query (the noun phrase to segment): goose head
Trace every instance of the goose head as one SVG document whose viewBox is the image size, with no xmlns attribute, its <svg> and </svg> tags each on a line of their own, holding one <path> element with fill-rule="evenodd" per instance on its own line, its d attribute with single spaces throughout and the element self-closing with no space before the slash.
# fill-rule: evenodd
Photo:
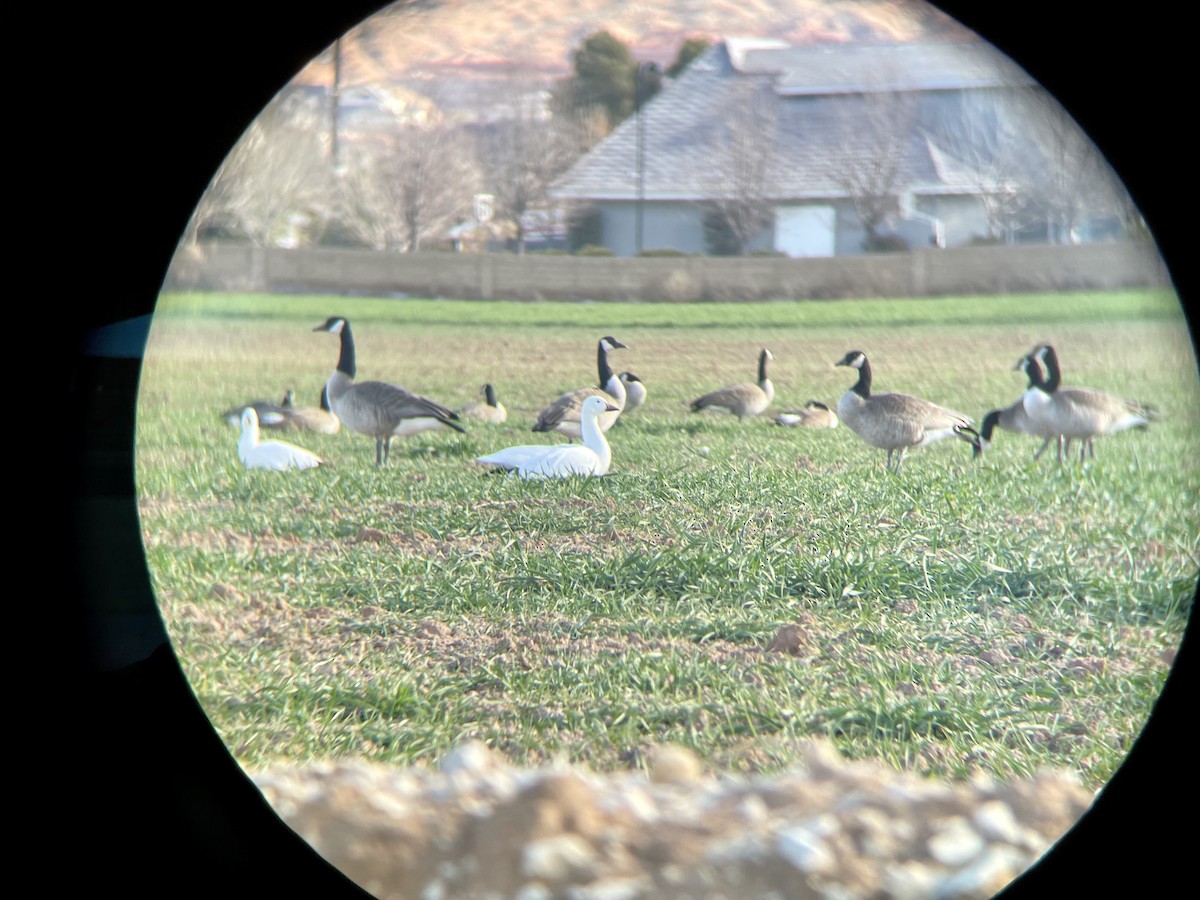
<svg viewBox="0 0 1200 900">
<path fill-rule="evenodd" d="M 605 336 L 600 339 L 600 348 L 605 352 L 617 349 L 628 349 L 626 345 L 611 336 Z"/>
<path fill-rule="evenodd" d="M 979 432 L 979 440 L 973 446 L 972 458 L 977 457 L 989 448 L 993 432 L 999 422 L 1001 410 L 991 410 L 983 418 Z"/>
<path fill-rule="evenodd" d="M 845 366 L 857 369 L 861 369 L 866 361 L 866 356 L 862 351 L 856 350 L 852 350 L 846 354 L 843 358 L 834 364 L 836 366 Z"/>
<path fill-rule="evenodd" d="M 256 440 L 259 432 L 259 422 L 257 414 L 253 407 L 247 406 L 243 411 L 241 417 L 241 424 L 243 437 L 249 436 L 252 440 Z"/>
<path fill-rule="evenodd" d="M 331 316 L 323 323 L 312 329 L 315 332 L 327 332 L 335 334 L 340 334 L 348 324 L 348 320 L 343 317 Z"/>
<path fill-rule="evenodd" d="M 597 416 L 605 412 L 620 411 L 619 407 L 596 395 L 592 395 L 585 399 L 581 408 L 581 415 Z"/>
</svg>

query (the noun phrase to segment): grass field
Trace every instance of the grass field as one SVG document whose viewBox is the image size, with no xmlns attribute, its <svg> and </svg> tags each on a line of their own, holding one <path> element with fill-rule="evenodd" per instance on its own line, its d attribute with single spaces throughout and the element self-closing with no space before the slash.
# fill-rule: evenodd
<svg viewBox="0 0 1200 900">
<path fill-rule="evenodd" d="M 716 767 L 750 772 L 787 766 L 800 739 L 828 735 L 845 755 L 941 776 L 1029 774 L 1045 765 L 1066 767 L 1097 787 L 1120 765 L 1158 696 L 1189 616 L 1200 563 L 1200 384 L 1185 321 L 1172 293 L 1133 293 L 723 305 L 515 303 L 173 294 L 159 300 L 139 394 L 136 475 L 148 565 L 175 650 L 213 724 L 242 764 L 350 756 L 405 763 L 430 761 L 467 737 L 479 737 L 524 765 L 561 755 L 603 770 L 641 764 L 647 746 L 667 740 L 691 747 Z M 687 412 L 687 400 L 728 382 L 752 380 L 759 347 L 773 350 L 774 413 L 816 398 L 832 405 L 854 378 L 832 363 L 853 348 L 871 357 L 877 390 L 910 392 L 975 416 L 1015 400 L 1025 385 L 1013 362 L 1039 340 L 1056 344 L 1068 382 L 1154 403 L 1164 416 L 1151 430 L 1102 438 L 1087 465 L 1031 460 L 1039 441 L 1001 432 L 982 463 L 954 441 L 911 453 L 898 477 L 847 428 L 815 432 Z M 358 434 L 288 436 L 334 464 L 301 474 L 245 471 L 236 460 L 237 431 L 217 417 L 223 407 L 296 388 L 299 403 L 314 405 L 338 354 L 337 339 L 311 330 L 332 313 L 350 318 L 357 339 L 359 378 L 398 382 L 453 407 L 469 402 L 489 380 L 511 412 L 508 424 L 395 441 L 389 468 L 375 468 L 373 441 Z M 595 341 L 608 333 L 629 345 L 611 361 L 643 378 L 650 398 L 611 430 L 614 476 L 540 484 L 484 475 L 473 457 L 512 444 L 559 440 L 528 432 L 537 411 L 562 391 L 595 382 Z M 790 652 L 771 649 L 773 637 L 790 624 Z"/>
</svg>

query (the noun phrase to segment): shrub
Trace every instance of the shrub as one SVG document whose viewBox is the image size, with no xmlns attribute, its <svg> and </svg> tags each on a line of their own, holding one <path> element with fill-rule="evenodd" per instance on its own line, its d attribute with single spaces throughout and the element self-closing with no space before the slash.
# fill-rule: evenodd
<svg viewBox="0 0 1200 900">
<path fill-rule="evenodd" d="M 689 254 L 674 248 L 660 248 L 658 249 L 649 249 L 640 251 L 636 256 L 647 258 L 678 258 L 690 256 Z"/>
<path fill-rule="evenodd" d="M 599 246 L 603 238 L 603 220 L 600 211 L 594 207 L 588 207 L 578 212 L 571 218 L 568 228 L 568 246 L 571 251 L 576 252 L 587 246 Z"/>
<path fill-rule="evenodd" d="M 356 226 L 339 219 L 332 219 L 326 225 L 319 238 L 318 245 L 325 247 L 358 248 L 374 249 L 372 242 L 363 236 L 361 232 Z"/>
<path fill-rule="evenodd" d="M 581 247 L 576 251 L 576 255 L 588 257 L 610 257 L 615 255 L 613 251 L 609 248 L 593 244 L 588 244 Z"/>
<path fill-rule="evenodd" d="M 911 249 L 908 241 L 899 235 L 891 234 L 887 235 L 878 235 L 865 237 L 862 246 L 864 251 L 870 253 L 907 252 Z"/>
</svg>

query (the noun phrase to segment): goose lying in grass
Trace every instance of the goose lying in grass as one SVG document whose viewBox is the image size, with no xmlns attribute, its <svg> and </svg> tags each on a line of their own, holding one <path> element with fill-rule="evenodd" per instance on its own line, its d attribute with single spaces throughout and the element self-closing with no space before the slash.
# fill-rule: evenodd
<svg viewBox="0 0 1200 900">
<path fill-rule="evenodd" d="M 273 440 L 261 441 L 257 414 L 252 407 L 248 407 L 242 412 L 241 423 L 241 433 L 238 444 L 238 457 L 247 469 L 265 469 L 281 471 L 293 468 L 302 470 L 323 465 L 323 460 L 315 454 L 286 442 Z"/>
<path fill-rule="evenodd" d="M 590 396 L 599 396 L 613 408 L 600 417 L 599 426 L 602 431 L 607 431 L 615 422 L 626 402 L 626 385 L 613 372 L 608 360 L 608 352 L 617 349 L 627 349 L 626 345 L 610 336 L 604 336 L 598 342 L 597 361 L 599 386 L 578 389 L 561 395 L 540 413 L 531 431 L 538 432 L 556 431 L 574 440 L 582 437 L 580 422 L 583 401 Z"/>
<path fill-rule="evenodd" d="M 611 450 L 598 419 L 608 412 L 620 411 L 617 406 L 601 397 L 593 395 L 583 399 L 580 425 L 583 444 L 531 445 L 511 447 L 477 458 L 478 462 L 512 472 L 526 478 L 566 477 L 574 475 L 588 475 L 601 476 L 607 474 L 611 464 Z"/>
<path fill-rule="evenodd" d="M 872 374 L 869 362 L 861 351 L 853 350 L 834 365 L 859 369 L 858 381 L 840 398 L 837 408 L 839 418 L 866 443 L 887 451 L 886 467 L 898 473 L 907 449 L 924 446 L 952 436 L 963 440 L 978 448 L 979 435 L 970 427 L 972 420 L 961 414 L 916 397 L 899 393 L 872 394 L 871 390 Z M 896 462 L 892 468 L 893 454 Z"/>
<path fill-rule="evenodd" d="M 1067 439 L 1081 438 L 1080 461 L 1088 455 L 1095 456 L 1094 439 L 1132 428 L 1147 429 L 1150 422 L 1158 418 L 1157 412 L 1147 405 L 1093 389 L 1061 386 L 1061 372 L 1055 348 L 1048 344 L 1039 344 L 1024 359 L 1036 360 L 1046 367 L 1045 383 L 1029 386 L 1023 397 L 1023 407 L 1028 418 L 1037 426 Z"/>
<path fill-rule="evenodd" d="M 802 409 L 781 413 L 774 418 L 775 424 L 783 426 L 794 427 L 821 428 L 835 428 L 838 424 L 838 418 L 835 412 L 825 404 L 814 400 L 809 400 Z"/>
<path fill-rule="evenodd" d="M 337 433 L 340 429 L 340 419 L 330 410 L 327 387 L 323 386 L 318 407 L 295 407 L 294 391 L 289 389 L 286 393 L 282 405 L 283 415 L 288 428 L 331 434 Z"/>
<path fill-rule="evenodd" d="M 326 388 L 332 411 L 347 429 L 376 438 L 376 465 L 385 465 L 389 456 L 391 439 L 395 436 L 405 436 L 435 428 L 447 427 L 465 433 L 457 414 L 448 408 L 400 387 L 379 381 L 355 382 L 356 368 L 355 346 L 348 319 L 334 316 L 312 330 L 340 335 L 340 353 L 336 369 L 327 381 Z"/>
<path fill-rule="evenodd" d="M 287 411 L 282 404 L 276 404 L 266 400 L 256 400 L 249 403 L 229 408 L 221 412 L 221 416 L 229 425 L 240 426 L 242 422 L 242 415 L 246 409 L 254 409 L 261 428 L 285 430 L 292 427 L 287 417 Z"/>
<path fill-rule="evenodd" d="M 503 424 L 507 418 L 507 411 L 503 404 L 497 401 L 495 390 L 493 385 L 489 383 L 484 385 L 481 392 L 485 398 L 481 401 L 476 401 L 459 408 L 457 411 L 461 419 L 469 419 L 492 424 Z"/>
<path fill-rule="evenodd" d="M 691 411 L 696 412 L 711 408 L 735 414 L 741 422 L 745 417 L 761 414 L 772 401 L 774 394 L 773 385 L 767 375 L 767 364 L 773 357 L 769 350 L 763 348 L 760 353 L 758 368 L 758 380 L 756 384 L 746 383 L 734 384 L 706 394 L 692 402 Z"/>
</svg>

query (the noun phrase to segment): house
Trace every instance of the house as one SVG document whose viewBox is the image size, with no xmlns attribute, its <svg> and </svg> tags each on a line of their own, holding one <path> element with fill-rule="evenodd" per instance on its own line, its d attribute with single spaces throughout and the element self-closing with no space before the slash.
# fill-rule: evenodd
<svg viewBox="0 0 1200 900">
<path fill-rule="evenodd" d="M 779 40 L 727 38 L 698 57 L 683 74 L 578 161 L 552 188 L 552 196 L 562 203 L 593 210 L 601 222 L 602 243 L 619 255 L 670 248 L 688 253 L 777 252 L 796 257 L 837 256 L 920 246 L 958 246 L 980 241 L 1075 240 L 1112 232 L 1120 215 L 1122 190 L 1087 140 L 1027 73 L 982 41 L 917 44 L 793 46 Z"/>
</svg>

